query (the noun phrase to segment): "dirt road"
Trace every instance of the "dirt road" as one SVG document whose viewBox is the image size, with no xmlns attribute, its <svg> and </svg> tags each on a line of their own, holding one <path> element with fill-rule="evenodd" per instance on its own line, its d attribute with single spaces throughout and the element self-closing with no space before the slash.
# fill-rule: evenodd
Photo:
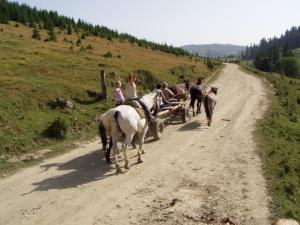
<svg viewBox="0 0 300 225">
<path fill-rule="evenodd" d="M 206 120 L 203 114 L 193 118 L 185 124 L 173 124 L 167 127 L 161 140 L 156 142 L 150 142 L 146 144 L 146 153 L 143 158 L 145 162 L 141 164 L 136 164 L 136 150 L 129 150 L 132 165 L 130 171 L 120 175 L 116 175 L 113 166 L 105 165 L 98 139 L 84 144 L 79 148 L 67 154 L 46 161 L 40 165 L 28 168 L 10 177 L 0 180 L 0 224 L 6 225 L 37 224 L 57 224 L 84 225 L 109 224 L 219 224 L 220 220 L 229 217 L 235 224 L 246 225 L 268 225 L 269 212 L 267 207 L 268 199 L 261 167 L 261 161 L 255 152 L 256 148 L 252 135 L 257 120 L 266 108 L 266 94 L 261 80 L 245 73 L 240 71 L 237 66 L 228 64 L 213 85 L 219 87 L 218 102 L 215 109 L 214 120 L 210 129 L 206 125 Z"/>
</svg>

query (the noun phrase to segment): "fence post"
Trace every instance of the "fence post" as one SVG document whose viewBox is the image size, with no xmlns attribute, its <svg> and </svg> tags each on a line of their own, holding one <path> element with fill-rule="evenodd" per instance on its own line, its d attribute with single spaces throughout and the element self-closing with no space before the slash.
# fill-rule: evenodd
<svg viewBox="0 0 300 225">
<path fill-rule="evenodd" d="M 100 72 L 101 82 L 102 90 L 101 95 L 101 99 L 106 99 L 108 98 L 107 93 L 107 88 L 106 79 L 105 70 L 101 70 Z"/>
</svg>

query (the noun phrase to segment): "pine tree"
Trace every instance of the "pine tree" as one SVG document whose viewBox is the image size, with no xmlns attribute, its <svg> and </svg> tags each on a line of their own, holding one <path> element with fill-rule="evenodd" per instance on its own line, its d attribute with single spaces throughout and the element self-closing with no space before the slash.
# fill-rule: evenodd
<svg viewBox="0 0 300 225">
<path fill-rule="evenodd" d="M 49 38 L 48 36 L 48 41 L 56 41 L 56 37 L 53 27 L 49 29 L 48 34 Z"/>
<path fill-rule="evenodd" d="M 283 49 L 282 52 L 282 57 L 292 57 L 293 55 L 292 51 L 289 49 L 288 44 L 286 41 Z"/>
<path fill-rule="evenodd" d="M 40 37 L 39 30 L 36 28 L 33 29 L 32 38 L 39 40 L 41 40 L 41 35 Z"/>
<path fill-rule="evenodd" d="M 3 5 L 0 5 L 0 23 L 7 24 L 9 21 L 10 20 L 9 15 L 9 10 L 6 4 L 5 5 L 5 1 Z"/>
<path fill-rule="evenodd" d="M 72 34 L 72 27 L 73 26 L 69 25 L 67 27 L 67 34 L 70 35 Z"/>
</svg>

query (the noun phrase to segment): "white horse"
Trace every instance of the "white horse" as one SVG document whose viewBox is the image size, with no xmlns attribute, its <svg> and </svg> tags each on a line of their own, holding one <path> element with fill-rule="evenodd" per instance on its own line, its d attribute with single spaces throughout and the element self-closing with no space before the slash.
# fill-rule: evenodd
<svg viewBox="0 0 300 225">
<path fill-rule="evenodd" d="M 114 157 L 117 173 L 123 172 L 120 167 L 117 156 L 117 142 L 123 139 L 123 145 L 122 145 L 125 162 L 125 169 L 130 169 L 129 160 L 127 154 L 127 147 L 131 144 L 133 137 L 137 132 L 139 140 L 138 157 L 138 163 L 143 162 L 141 154 L 145 152 L 143 147 L 144 141 L 145 136 L 148 130 L 148 122 L 145 117 L 140 115 L 132 106 L 126 105 L 121 105 L 111 109 L 102 115 L 99 127 L 99 130 L 103 145 L 103 149 L 106 150 L 105 148 L 107 142 L 106 137 L 106 131 L 112 139 L 112 144 Z M 156 97 L 157 96 L 153 93 L 143 96 L 143 99 L 148 108 L 150 108 L 154 105 Z M 108 162 L 110 155 L 110 151 L 108 151 L 106 155 L 106 159 Z M 125 134 L 125 140 L 122 138 Z"/>
</svg>

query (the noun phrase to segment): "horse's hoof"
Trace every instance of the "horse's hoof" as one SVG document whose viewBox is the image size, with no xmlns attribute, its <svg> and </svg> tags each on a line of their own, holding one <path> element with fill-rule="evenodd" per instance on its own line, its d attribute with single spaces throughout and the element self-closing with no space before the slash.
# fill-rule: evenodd
<svg viewBox="0 0 300 225">
<path fill-rule="evenodd" d="M 143 163 L 143 160 L 140 158 L 138 158 L 138 163 Z"/>
<path fill-rule="evenodd" d="M 127 164 L 123 167 L 128 170 L 130 169 L 130 166 Z"/>
<path fill-rule="evenodd" d="M 113 163 L 112 162 L 110 159 L 106 159 L 106 163 L 109 164 Z"/>
<path fill-rule="evenodd" d="M 116 173 L 118 174 L 123 173 L 122 169 L 118 166 L 116 169 Z"/>
</svg>

